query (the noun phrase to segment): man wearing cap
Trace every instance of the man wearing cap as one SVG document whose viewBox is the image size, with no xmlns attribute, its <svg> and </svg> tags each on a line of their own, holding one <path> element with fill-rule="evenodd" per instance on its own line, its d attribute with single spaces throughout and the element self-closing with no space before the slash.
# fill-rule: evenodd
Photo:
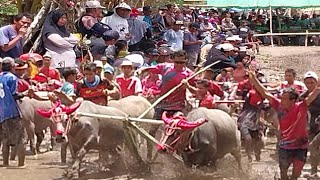
<svg viewBox="0 0 320 180">
<path fill-rule="evenodd" d="M 170 47 L 160 47 L 158 48 L 159 54 L 160 55 L 158 59 L 157 64 L 162 63 L 172 63 L 171 58 L 170 60 L 171 50 L 168 48 Z"/>
<path fill-rule="evenodd" d="M 320 96 L 319 94 L 316 98 L 308 107 L 310 115 L 311 115 L 308 123 L 309 137 L 309 141 L 311 141 L 315 138 L 320 131 L 319 127 L 320 115 Z M 318 84 L 318 77 L 316 73 L 312 71 L 308 71 L 304 76 L 304 82 L 308 90 L 304 92 L 300 95 L 300 99 L 302 100 L 304 99 L 317 88 Z M 319 145 L 315 146 L 316 143 L 310 144 L 313 144 L 309 146 L 310 155 L 311 167 L 311 175 L 314 176 L 318 177 L 317 174 L 317 168 L 319 164 L 320 160 L 320 157 L 318 152 L 319 150 Z"/>
<path fill-rule="evenodd" d="M 90 41 L 91 52 L 93 56 L 99 55 L 103 55 L 106 46 L 100 37 L 101 37 L 103 33 L 110 30 L 111 29 L 108 25 L 101 23 L 98 19 L 101 13 L 102 13 L 102 9 L 105 9 L 105 7 L 101 6 L 100 2 L 96 0 L 89 0 L 86 2 L 85 9 L 86 11 L 84 15 L 79 18 L 77 30 L 82 34 L 82 37 L 87 37 L 85 38 L 90 39 L 91 43 Z"/>
<path fill-rule="evenodd" d="M 110 27 L 106 26 L 106 25 L 99 22 L 98 19 L 98 18 L 102 12 L 102 9 L 105 9 L 105 7 L 101 6 L 99 1 L 95 0 L 88 0 L 85 5 L 86 13 L 82 16 L 80 18 L 78 24 L 78 30 L 82 35 L 82 37 L 85 37 L 85 35 L 88 39 L 92 37 L 90 36 L 95 36 L 100 37 L 105 31 L 110 30 Z"/>
<path fill-rule="evenodd" d="M 21 118 L 20 114 L 20 110 L 16 101 L 17 100 L 23 98 L 23 95 L 18 93 L 17 90 L 18 81 L 17 77 L 13 74 L 14 70 L 15 63 L 13 58 L 7 57 L 3 59 L 2 67 L 2 71 L 3 71 L 0 75 L 0 126 L 2 133 L 2 139 L 1 139 L 3 146 L 2 145 L 3 165 L 5 166 L 9 166 L 9 152 L 10 146 L 15 146 L 17 150 L 19 158 L 18 166 L 24 166 L 24 161 L 25 157 L 24 150 L 25 152 L 24 132 Z"/>
<path fill-rule="evenodd" d="M 129 16 L 131 17 L 127 20 L 129 25 L 129 31 L 131 34 L 131 38 L 128 44 L 129 44 L 129 50 L 130 52 L 135 51 L 139 51 L 144 49 L 141 49 L 141 44 L 145 42 L 146 40 L 151 39 L 152 35 L 151 29 L 149 27 L 147 23 L 141 20 L 136 17 L 136 14 L 133 13 Z"/>
<path fill-rule="evenodd" d="M 165 22 L 164 17 L 166 14 L 168 10 L 169 9 L 165 6 L 161 6 L 160 8 L 159 6 L 159 10 L 158 13 L 154 15 L 152 19 L 153 29 L 155 33 L 159 33 L 165 30 L 166 30 Z"/>
<path fill-rule="evenodd" d="M 150 48 L 146 50 L 145 53 L 145 61 L 150 65 L 156 65 L 158 63 L 159 55 L 160 57 L 159 51 L 155 48 Z"/>
<path fill-rule="evenodd" d="M 293 69 L 290 68 L 285 70 L 285 81 L 280 84 L 276 89 L 279 91 L 283 90 L 284 89 L 290 87 L 294 88 L 298 94 L 300 94 L 306 90 L 305 84 L 299 81 L 295 80 L 296 78 L 296 71 Z"/>
<path fill-rule="evenodd" d="M 133 95 L 139 95 L 142 91 L 142 87 L 140 79 L 134 76 L 133 77 L 133 73 L 134 67 L 132 62 L 127 60 L 124 60 L 120 66 L 122 73 L 116 77 L 116 81 L 119 85 L 121 90 L 121 96 L 122 98 Z"/>
<path fill-rule="evenodd" d="M 186 52 L 182 50 L 174 53 L 173 63 L 162 63 L 154 66 L 139 70 L 142 71 L 147 71 L 151 73 L 162 75 L 162 83 L 160 86 L 160 96 L 164 95 L 170 90 L 192 75 L 194 73 L 186 67 Z M 176 90 L 172 93 L 166 98 L 162 101 L 159 104 L 156 108 L 155 119 L 161 119 L 162 113 L 167 110 L 169 114 L 172 115 L 176 112 L 180 111 L 184 112 L 186 107 L 186 85 L 191 92 L 192 93 L 196 93 L 192 90 L 196 88 L 190 85 L 191 83 L 195 86 L 194 79 L 193 79 L 188 82 L 184 82 L 185 86 L 183 86 Z M 160 126 L 153 126 L 149 132 L 153 137 Z M 152 157 L 151 156 L 150 152 L 148 152 L 148 158 Z"/>
<path fill-rule="evenodd" d="M 197 64 L 198 56 L 200 52 L 200 49 L 202 42 L 201 40 L 198 40 L 198 31 L 200 27 L 199 26 L 197 23 L 191 23 L 189 26 L 188 31 L 185 31 L 183 36 L 184 40 L 183 43 L 184 49 L 187 53 L 188 64 L 187 62 L 187 64 L 188 68 L 193 69 Z"/>
<path fill-rule="evenodd" d="M 128 40 L 132 37 L 131 36 L 129 32 L 129 25 L 127 20 L 130 16 L 131 8 L 129 5 L 124 2 L 123 2 L 119 4 L 114 8 L 114 14 L 110 15 L 112 16 L 104 17 L 102 20 L 103 23 L 109 25 L 112 29 L 116 31 L 120 34 L 120 39 L 118 40 Z"/>
<path fill-rule="evenodd" d="M 44 55 L 43 56 L 43 67 L 41 68 L 39 73 L 41 73 L 47 76 L 48 78 L 53 79 L 60 81 L 60 74 L 58 70 L 54 68 L 53 68 L 49 65 L 51 65 L 51 55 L 47 53 Z"/>
<path fill-rule="evenodd" d="M 183 46 L 184 34 L 181 28 L 183 25 L 183 21 L 175 21 L 173 26 L 172 27 L 172 28 L 165 32 L 163 38 L 170 47 L 170 48 L 173 52 L 181 50 L 183 50 Z"/>
<path fill-rule="evenodd" d="M 152 25 L 151 16 L 152 10 L 150 6 L 147 6 L 143 7 L 143 12 L 144 16 L 139 17 L 139 19 L 147 23 L 149 27 L 149 28 L 152 32 L 153 28 L 152 30 Z"/>
<path fill-rule="evenodd" d="M 17 76 L 18 80 L 18 84 L 17 91 L 20 93 L 24 92 L 28 90 L 29 90 L 30 84 L 24 79 L 27 71 L 28 65 L 28 64 L 20 59 L 16 59 L 15 62 L 15 75 Z"/>
</svg>

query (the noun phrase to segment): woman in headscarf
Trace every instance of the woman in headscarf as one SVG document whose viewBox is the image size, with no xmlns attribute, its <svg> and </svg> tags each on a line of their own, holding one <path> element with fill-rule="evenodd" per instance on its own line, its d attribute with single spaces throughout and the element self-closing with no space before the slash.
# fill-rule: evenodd
<svg viewBox="0 0 320 180">
<path fill-rule="evenodd" d="M 76 44 L 78 43 L 78 39 L 74 36 L 66 29 L 67 17 L 66 13 L 59 9 L 50 12 L 44 23 L 42 37 L 45 49 L 48 51 L 52 58 L 51 66 L 57 69 L 62 73 L 65 67 L 76 67 L 76 55 L 73 49 Z"/>
</svg>

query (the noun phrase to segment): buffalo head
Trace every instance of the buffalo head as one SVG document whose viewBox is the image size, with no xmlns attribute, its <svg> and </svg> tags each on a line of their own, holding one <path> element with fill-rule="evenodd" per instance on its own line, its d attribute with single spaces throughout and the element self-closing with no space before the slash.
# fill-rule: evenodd
<svg viewBox="0 0 320 180">
<path fill-rule="evenodd" d="M 77 110 L 77 109 L 81 104 L 81 102 L 77 102 L 73 104 L 70 106 L 66 106 L 60 103 L 62 102 L 58 101 L 54 103 L 52 108 L 48 110 L 36 109 L 37 113 L 42 116 L 51 119 L 54 125 L 55 129 L 56 141 L 59 142 L 65 141 L 65 139 L 64 134 L 66 130 L 67 123 L 66 121 L 71 114 Z"/>
<path fill-rule="evenodd" d="M 197 120 L 198 121 L 191 122 L 187 121 L 186 117 L 180 112 L 176 113 L 171 117 L 167 117 L 167 112 L 162 113 L 162 119 L 166 125 L 166 126 L 159 144 L 157 144 L 157 148 L 159 152 L 165 152 L 169 150 L 170 153 L 173 153 L 175 150 L 185 148 L 188 144 L 190 140 L 190 135 L 194 128 L 195 128 L 201 125 L 206 122 L 207 122 L 207 120 L 202 118 Z"/>
</svg>

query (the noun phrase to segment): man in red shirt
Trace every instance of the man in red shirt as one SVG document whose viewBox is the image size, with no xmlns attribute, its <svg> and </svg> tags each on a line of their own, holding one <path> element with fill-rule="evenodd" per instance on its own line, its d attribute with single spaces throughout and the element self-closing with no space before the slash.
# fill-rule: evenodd
<svg viewBox="0 0 320 180">
<path fill-rule="evenodd" d="M 120 66 L 120 67 L 123 73 L 119 75 L 116 77 L 116 81 L 119 85 L 121 90 L 121 94 L 122 98 L 133 95 L 139 95 L 142 91 L 142 87 L 140 79 L 134 76 L 133 75 L 133 70 L 134 68 L 133 63 L 127 60 L 124 60 Z"/>
<path fill-rule="evenodd" d="M 58 70 L 54 68 L 50 67 L 51 63 L 51 55 L 47 53 L 43 56 L 43 66 L 40 71 L 40 73 L 41 73 L 47 76 L 48 78 L 53 79 L 60 81 L 60 75 Z"/>
<path fill-rule="evenodd" d="M 187 60 L 186 59 L 186 52 L 183 50 L 174 53 L 173 58 L 173 63 L 162 63 L 155 66 L 145 68 L 140 71 L 148 70 L 149 72 L 162 75 L 162 83 L 160 86 L 160 97 L 165 94 L 173 88 L 180 84 L 182 81 L 185 85 L 176 90 L 158 104 L 155 109 L 155 119 L 161 119 L 162 113 L 167 110 L 169 116 L 171 116 L 175 113 L 179 111 L 184 111 L 186 104 L 186 88 L 188 88 L 191 93 L 197 93 L 192 90 L 197 88 L 194 87 L 184 80 L 189 77 L 194 73 L 186 67 Z M 150 128 L 149 134 L 154 137 L 160 125 L 155 125 Z M 147 159 L 151 159 L 152 155 L 148 151 Z M 188 81 L 194 86 L 194 79 Z"/>
<path fill-rule="evenodd" d="M 297 102 L 298 96 L 294 88 L 291 87 L 284 89 L 279 99 L 275 97 L 264 88 L 262 84 L 258 81 L 253 70 L 249 70 L 249 77 L 251 85 L 257 90 L 262 97 L 268 99 L 270 103 L 270 105 L 274 108 L 278 115 L 278 123 L 277 127 L 280 132 L 279 149 L 279 165 L 280 167 L 281 179 L 289 179 L 287 172 L 290 165 L 293 164 L 293 171 L 290 180 L 296 179 L 300 176 L 307 157 L 308 138 L 307 125 L 307 115 L 308 107 L 316 98 L 320 91 L 320 84 L 301 102 Z"/>
<path fill-rule="evenodd" d="M 16 59 L 15 62 L 15 75 L 17 76 L 18 80 L 18 86 L 17 91 L 20 93 L 24 92 L 28 90 L 29 90 L 30 84 L 25 80 L 23 76 L 25 75 L 28 67 L 28 64 L 23 61 L 19 59 Z"/>
<path fill-rule="evenodd" d="M 306 90 L 305 84 L 299 81 L 295 80 L 296 76 L 296 71 L 293 69 L 287 69 L 285 72 L 285 81 L 280 84 L 277 88 L 278 91 L 280 91 L 286 88 L 291 87 L 295 89 L 298 94 L 300 94 Z"/>
</svg>

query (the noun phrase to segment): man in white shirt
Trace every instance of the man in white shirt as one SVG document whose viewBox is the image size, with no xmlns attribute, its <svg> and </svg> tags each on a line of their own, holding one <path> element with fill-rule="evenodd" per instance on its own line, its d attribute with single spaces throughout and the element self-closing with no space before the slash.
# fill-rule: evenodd
<svg viewBox="0 0 320 180">
<path fill-rule="evenodd" d="M 173 26 L 172 29 L 169 30 L 164 34 L 163 39 L 168 42 L 167 43 L 170 47 L 170 49 L 174 52 L 178 51 L 183 49 L 183 31 L 181 29 L 182 25 L 183 27 L 183 22 L 181 21 L 176 21 Z"/>
</svg>

